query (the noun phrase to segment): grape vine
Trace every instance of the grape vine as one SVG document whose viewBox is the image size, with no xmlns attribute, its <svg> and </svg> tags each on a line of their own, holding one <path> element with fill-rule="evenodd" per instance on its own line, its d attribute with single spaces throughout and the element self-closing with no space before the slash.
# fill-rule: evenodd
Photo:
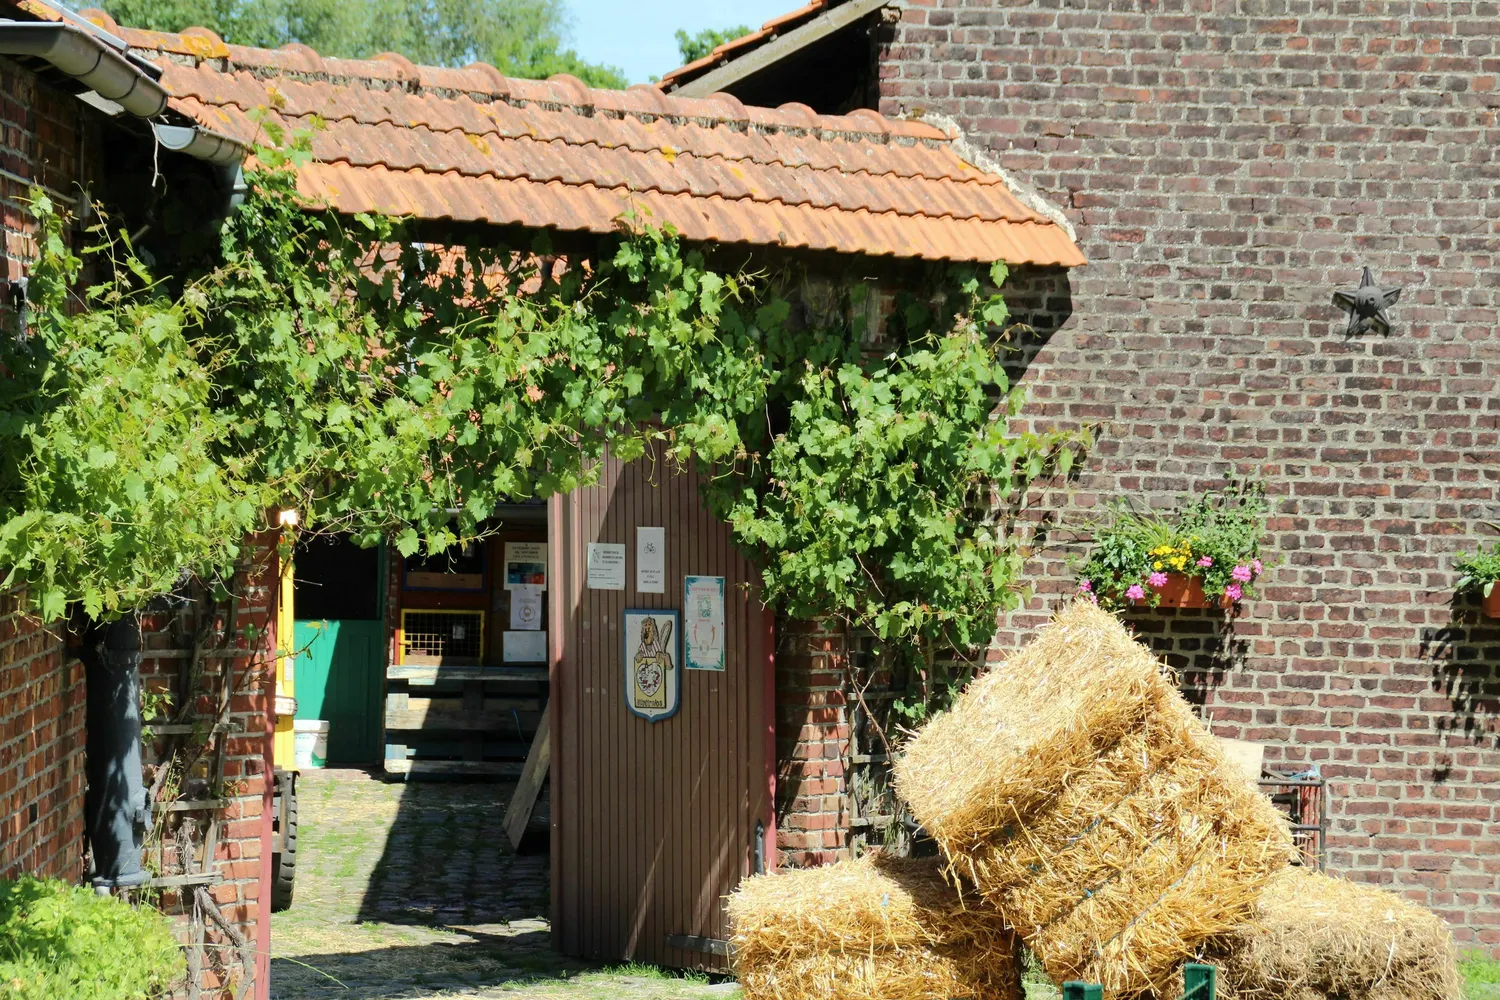
<svg viewBox="0 0 1500 1000">
<path fill-rule="evenodd" d="M 556 254 L 543 235 L 526 247 L 415 243 L 394 218 L 321 212 L 297 196 L 294 168 L 308 155 L 305 136 L 258 149 L 249 198 L 223 225 L 217 257 L 187 275 L 157 276 L 103 214 L 81 252 L 69 248 L 63 220 L 40 193 L 32 200 L 40 234 L 26 334 L 1 338 L 0 560 L 43 618 L 58 618 L 73 601 L 94 617 L 123 613 L 179 585 L 186 573 L 212 579 L 228 574 L 247 533 L 267 527 L 274 507 L 297 507 L 310 528 L 348 531 L 363 545 L 389 540 L 405 555 L 474 538 L 500 503 L 570 491 L 595 480 L 604 451 L 631 461 L 657 438 L 676 463 L 695 463 L 705 472 L 706 500 L 763 568 L 766 597 L 793 616 L 835 618 L 921 652 L 928 670 L 935 650 L 987 643 L 999 609 L 1016 600 L 1021 555 L 1011 524 L 994 512 L 1040 477 L 1066 471 L 1087 443 L 1081 436 L 1012 434 L 1005 420 L 1015 406 L 994 331 L 1007 320 L 998 289 L 1006 270 L 929 266 L 889 310 L 870 310 L 868 285 L 855 274 L 828 276 L 814 308 L 802 273 L 721 269 L 646 218 L 628 218 L 589 253 Z M 103 276 L 79 293 L 80 274 Z"/>
</svg>

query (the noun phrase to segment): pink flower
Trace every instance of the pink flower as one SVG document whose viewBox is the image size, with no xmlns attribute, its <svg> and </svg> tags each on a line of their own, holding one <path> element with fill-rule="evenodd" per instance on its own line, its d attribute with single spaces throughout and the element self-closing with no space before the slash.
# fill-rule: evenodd
<svg viewBox="0 0 1500 1000">
<path fill-rule="evenodd" d="M 1263 573 L 1264 567 L 1262 561 L 1257 558 L 1257 559 L 1252 560 L 1251 567 L 1254 573 L 1257 577 Z"/>
<path fill-rule="evenodd" d="M 1250 566 L 1242 565 L 1238 565 L 1232 570 L 1231 575 L 1234 580 L 1241 582 L 1249 582 L 1252 578 L 1253 574 Z"/>
<path fill-rule="evenodd" d="M 527 387 L 526 394 L 529 400 L 534 403 L 539 402 L 544 398 L 544 392 L 538 387 L 534 385 Z"/>
<path fill-rule="evenodd" d="M 1242 589 L 1239 583 L 1232 583 L 1225 587 L 1225 595 L 1232 601 L 1240 601 L 1242 594 Z"/>
<path fill-rule="evenodd" d="M 1084 578 L 1078 585 L 1078 592 L 1083 593 L 1092 593 L 1092 584 L 1090 580 Z"/>
<path fill-rule="evenodd" d="M 1143 600 L 1146 594 L 1140 584 L 1133 584 L 1125 591 L 1125 596 L 1128 600 L 1135 601 Z"/>
<path fill-rule="evenodd" d="M 1167 584 L 1168 580 L 1168 574 L 1158 571 L 1150 574 L 1148 578 L 1148 582 L 1151 587 L 1159 589 Z"/>
<path fill-rule="evenodd" d="M 1212 557 L 1206 555 L 1198 558 L 1196 565 L 1202 568 L 1210 568 L 1214 563 Z"/>
</svg>

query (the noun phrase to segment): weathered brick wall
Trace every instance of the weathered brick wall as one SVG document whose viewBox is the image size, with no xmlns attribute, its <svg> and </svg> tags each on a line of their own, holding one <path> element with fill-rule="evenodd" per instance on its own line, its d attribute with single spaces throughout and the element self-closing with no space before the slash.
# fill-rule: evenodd
<svg viewBox="0 0 1500 1000">
<path fill-rule="evenodd" d="M 1178 666 L 1218 732 L 1263 742 L 1272 765 L 1315 762 L 1332 782 L 1331 869 L 1396 888 L 1444 913 L 1464 948 L 1500 949 L 1500 631 L 1469 607 L 1452 608 L 1452 554 L 1496 533 L 1483 522 L 1500 520 L 1500 332 L 1496 331 L 1500 244 L 1500 6 L 1493 2 L 1322 4 L 1301 0 L 1051 0 L 912 0 L 883 50 L 881 111 L 952 115 L 976 144 L 1065 209 L 1090 260 L 1061 290 L 1057 329 L 1043 329 L 1023 376 L 1033 400 L 1025 419 L 1044 425 L 1099 424 L 1100 441 L 1076 487 L 1049 498 L 1062 514 L 1033 566 L 1037 600 L 1002 624 L 995 653 L 1018 642 L 1073 585 L 1064 556 L 1086 550 L 1081 514 L 1120 494 L 1159 508 L 1234 473 L 1263 476 L 1275 507 L 1266 542 L 1278 560 L 1259 599 L 1226 629 L 1198 614 L 1142 616 L 1139 625 Z M 1355 285 L 1365 264 L 1383 285 L 1405 285 L 1392 335 L 1347 337 L 1330 293 Z"/>
<path fill-rule="evenodd" d="M 829 863 L 847 855 L 849 843 L 847 767 L 850 721 L 845 702 L 848 649 L 841 629 L 779 618 L 777 622 L 776 687 L 777 796 L 776 811 L 777 867 L 804 868 Z"/>
<path fill-rule="evenodd" d="M 189 974 L 205 992 L 242 977 L 240 957 L 232 941 L 193 898 L 200 884 L 252 949 L 263 950 L 269 910 L 265 808 L 270 782 L 269 720 L 274 692 L 277 556 L 270 536 L 251 540 L 249 559 L 235 581 L 233 617 L 227 602 L 210 605 L 201 586 L 173 601 L 173 612 L 148 618 L 143 631 L 142 687 L 149 695 L 165 696 L 146 758 L 148 786 L 158 778 L 158 765 L 171 754 L 190 765 L 184 774 L 180 766 L 160 784 L 185 803 L 228 802 L 212 809 L 192 808 L 157 818 L 162 824 L 148 843 L 145 862 L 168 883 L 157 905 L 174 919 L 178 935 L 188 952 Z M 215 746 L 207 737 L 228 697 L 221 783 Z M 264 993 L 265 958 L 256 955 L 258 993 Z M 184 683 L 194 695 L 188 714 L 182 715 Z M 211 835 L 214 847 L 211 860 L 204 854 Z"/>
<path fill-rule="evenodd" d="M 82 664 L 67 655 L 61 635 L 22 614 L 20 592 L 0 593 L 0 877 L 28 873 L 76 880 L 83 873 L 84 695 Z M 0 167 L 66 194 L 78 176 L 79 104 L 75 99 L 39 83 L 34 75 L 6 59 L 0 59 Z M 4 242 L 0 279 L 21 277 L 35 254 L 32 223 L 22 206 L 30 184 L 0 177 L 0 229 Z M 8 313 L 0 327 L 13 330 L 14 314 Z"/>
<path fill-rule="evenodd" d="M 85 712 L 83 665 L 67 654 L 61 636 L 22 613 L 22 593 L 11 591 L 0 595 L 0 878 L 28 874 L 76 881 L 83 873 L 84 716 Z"/>
<path fill-rule="evenodd" d="M 69 199 L 56 207 L 63 209 L 71 208 L 71 198 L 77 193 L 74 186 L 79 179 L 81 134 L 84 130 L 82 106 L 76 99 L 38 81 L 35 75 L 7 59 L 0 58 L 0 167 Z M 31 184 L 0 176 L 0 229 L 4 236 L 5 271 L 0 278 L 19 278 L 27 271 L 22 262 L 35 258 L 35 245 L 31 235 L 34 227 L 24 206 Z"/>
</svg>

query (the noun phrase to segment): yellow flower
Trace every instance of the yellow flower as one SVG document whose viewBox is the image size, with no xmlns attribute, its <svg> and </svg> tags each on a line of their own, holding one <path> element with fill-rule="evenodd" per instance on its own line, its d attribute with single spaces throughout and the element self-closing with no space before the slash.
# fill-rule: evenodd
<svg viewBox="0 0 1500 1000">
<path fill-rule="evenodd" d="M 1171 560 L 1171 563 L 1174 569 L 1181 570 L 1184 568 L 1186 560 L 1183 556 L 1179 556 Z"/>
<path fill-rule="evenodd" d="M 1159 560 L 1153 562 L 1153 569 L 1160 571 L 1163 567 L 1163 563 Z"/>
</svg>

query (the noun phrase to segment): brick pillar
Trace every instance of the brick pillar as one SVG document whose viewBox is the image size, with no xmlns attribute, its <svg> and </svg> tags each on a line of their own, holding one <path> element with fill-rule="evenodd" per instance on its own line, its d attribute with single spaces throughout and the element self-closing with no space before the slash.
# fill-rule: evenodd
<svg viewBox="0 0 1500 1000">
<path fill-rule="evenodd" d="M 208 639 L 212 654 L 204 659 L 194 693 L 197 721 L 207 724 L 217 712 L 216 697 L 223 669 L 233 670 L 221 795 L 229 804 L 215 811 L 197 810 L 173 814 L 171 835 L 179 823 L 190 822 L 195 862 L 210 822 L 219 829 L 210 869 L 219 879 L 207 889 L 224 915 L 256 951 L 256 997 L 267 996 L 268 958 L 264 952 L 269 928 L 269 803 L 272 790 L 270 729 L 274 687 L 276 638 L 274 630 L 279 566 L 274 533 L 263 533 L 246 538 L 247 557 L 235 579 L 238 601 L 232 636 L 216 630 Z M 141 681 L 148 692 L 177 692 L 199 628 L 211 614 L 217 630 L 229 630 L 223 606 L 214 604 L 201 586 L 171 612 L 146 618 Z M 240 954 L 217 928 L 210 923 L 204 961 L 196 983 L 208 993 L 239 982 L 243 974 Z M 156 903 L 173 920 L 181 942 L 192 945 L 192 891 L 167 888 Z M 173 835 L 166 840 L 161 863 L 167 875 L 179 874 L 186 865 Z M 196 789 L 207 775 L 211 754 L 193 773 Z M 159 734 L 148 759 L 157 760 L 163 737 Z M 204 790 L 194 790 L 190 797 L 204 798 Z"/>
<path fill-rule="evenodd" d="M 777 838 L 778 866 L 785 868 L 805 868 L 830 863 L 848 855 L 847 762 L 850 731 L 845 699 L 848 646 L 842 628 L 781 619 L 777 623 L 778 647 L 776 657 L 777 763 Z"/>
</svg>

